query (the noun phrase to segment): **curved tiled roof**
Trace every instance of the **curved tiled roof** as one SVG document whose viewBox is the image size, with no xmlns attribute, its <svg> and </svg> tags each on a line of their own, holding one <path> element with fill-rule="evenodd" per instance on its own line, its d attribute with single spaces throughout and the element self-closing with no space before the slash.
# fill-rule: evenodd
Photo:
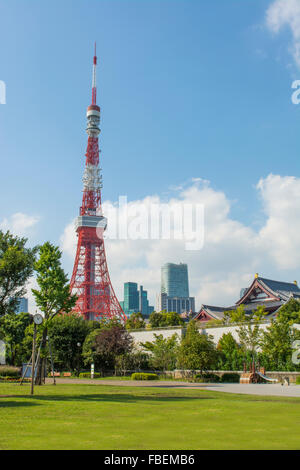
<svg viewBox="0 0 300 470">
<path fill-rule="evenodd" d="M 281 299 L 286 300 L 293 294 L 300 295 L 300 290 L 297 284 L 278 281 L 268 279 L 259 277 L 258 279 L 261 284 L 268 290 L 270 290 L 276 295 L 278 295 Z"/>
</svg>

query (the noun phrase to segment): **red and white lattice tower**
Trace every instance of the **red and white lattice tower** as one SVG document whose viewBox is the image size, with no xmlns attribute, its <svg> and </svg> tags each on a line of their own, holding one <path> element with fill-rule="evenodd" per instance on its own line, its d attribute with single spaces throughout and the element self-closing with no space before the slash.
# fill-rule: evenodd
<svg viewBox="0 0 300 470">
<path fill-rule="evenodd" d="M 92 103 L 87 109 L 87 128 L 88 140 L 85 167 L 83 178 L 83 192 L 82 205 L 80 209 L 80 214 L 76 221 L 76 230 L 78 239 L 76 256 L 70 285 L 72 293 L 76 293 L 78 297 L 75 310 L 86 319 L 110 319 L 115 318 L 125 322 L 126 317 L 117 299 L 112 286 L 108 270 L 106 259 L 103 235 L 107 225 L 107 219 L 102 215 L 101 198 L 102 178 L 100 174 L 98 136 L 100 132 L 100 108 L 96 103 L 96 70 L 97 60 L 95 47 L 95 53 L 93 61 Z"/>
</svg>

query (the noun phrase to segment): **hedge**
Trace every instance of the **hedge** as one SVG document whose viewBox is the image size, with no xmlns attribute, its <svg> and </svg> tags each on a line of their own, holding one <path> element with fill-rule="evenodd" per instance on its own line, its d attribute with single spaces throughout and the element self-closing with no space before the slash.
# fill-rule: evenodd
<svg viewBox="0 0 300 470">
<path fill-rule="evenodd" d="M 240 375 L 237 373 L 224 373 L 221 378 L 221 382 L 226 383 L 239 383 L 240 381 Z"/>
<path fill-rule="evenodd" d="M 151 373 L 134 373 L 131 375 L 131 379 L 134 380 L 159 380 L 159 378 L 157 374 Z"/>
<path fill-rule="evenodd" d="M 82 378 L 91 378 L 91 373 L 89 372 L 83 372 L 79 374 L 79 377 Z M 100 378 L 101 376 L 101 374 L 99 373 L 94 373 L 94 378 Z"/>
<path fill-rule="evenodd" d="M 296 384 L 299 385 L 300 385 L 300 377 L 299 375 L 296 379 Z"/>
<path fill-rule="evenodd" d="M 11 366 L 7 366 L 3 365 L 5 366 L 0 366 L 0 376 L 3 377 L 19 378 L 21 374 L 20 373 L 20 369 L 16 367 Z"/>
<path fill-rule="evenodd" d="M 218 383 L 220 380 L 219 376 L 215 374 L 211 373 L 204 373 L 202 374 L 196 374 L 195 376 L 195 380 L 196 382 L 205 383 Z"/>
</svg>

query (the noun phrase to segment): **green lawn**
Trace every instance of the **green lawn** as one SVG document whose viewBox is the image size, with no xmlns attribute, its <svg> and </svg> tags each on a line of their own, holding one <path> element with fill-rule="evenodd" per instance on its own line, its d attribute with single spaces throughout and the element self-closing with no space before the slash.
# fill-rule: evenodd
<svg viewBox="0 0 300 470">
<path fill-rule="evenodd" d="M 30 385 L 0 384 L 0 449 L 147 449 L 300 449 L 300 398 L 264 397 L 228 394 L 210 391 L 157 388 L 146 388 L 97 385 L 48 385 L 36 388 L 36 394 L 32 399 L 29 395 Z"/>
</svg>

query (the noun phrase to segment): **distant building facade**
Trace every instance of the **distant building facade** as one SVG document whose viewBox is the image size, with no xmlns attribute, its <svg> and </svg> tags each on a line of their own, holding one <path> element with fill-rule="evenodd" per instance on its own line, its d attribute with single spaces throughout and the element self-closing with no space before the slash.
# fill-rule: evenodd
<svg viewBox="0 0 300 470">
<path fill-rule="evenodd" d="M 28 313 L 28 299 L 24 297 L 22 297 L 18 299 L 18 303 L 19 302 L 17 307 L 15 313 L 20 314 L 18 313 L 24 312 Z"/>
<path fill-rule="evenodd" d="M 189 311 L 195 312 L 195 297 L 169 297 L 166 293 L 161 293 L 157 295 L 156 302 L 156 311 L 160 312 L 160 311 L 164 310 L 168 312 L 176 312 L 179 314 L 186 312 L 191 312 Z"/>
<path fill-rule="evenodd" d="M 195 312 L 195 298 L 189 296 L 189 291 L 188 268 L 187 264 L 179 263 L 181 264 L 167 263 L 161 267 L 161 292 L 157 295 L 156 302 L 156 310 L 159 311 L 165 310 L 168 312 L 176 312 L 180 314 L 187 312 Z"/>
<path fill-rule="evenodd" d="M 122 308 L 125 314 L 129 316 L 133 313 L 139 312 L 146 317 L 150 315 L 153 311 L 154 307 L 149 305 L 148 295 L 147 291 L 143 289 L 143 285 L 138 288 L 138 284 L 133 282 L 124 283 L 124 301 L 120 302 Z"/>
</svg>

